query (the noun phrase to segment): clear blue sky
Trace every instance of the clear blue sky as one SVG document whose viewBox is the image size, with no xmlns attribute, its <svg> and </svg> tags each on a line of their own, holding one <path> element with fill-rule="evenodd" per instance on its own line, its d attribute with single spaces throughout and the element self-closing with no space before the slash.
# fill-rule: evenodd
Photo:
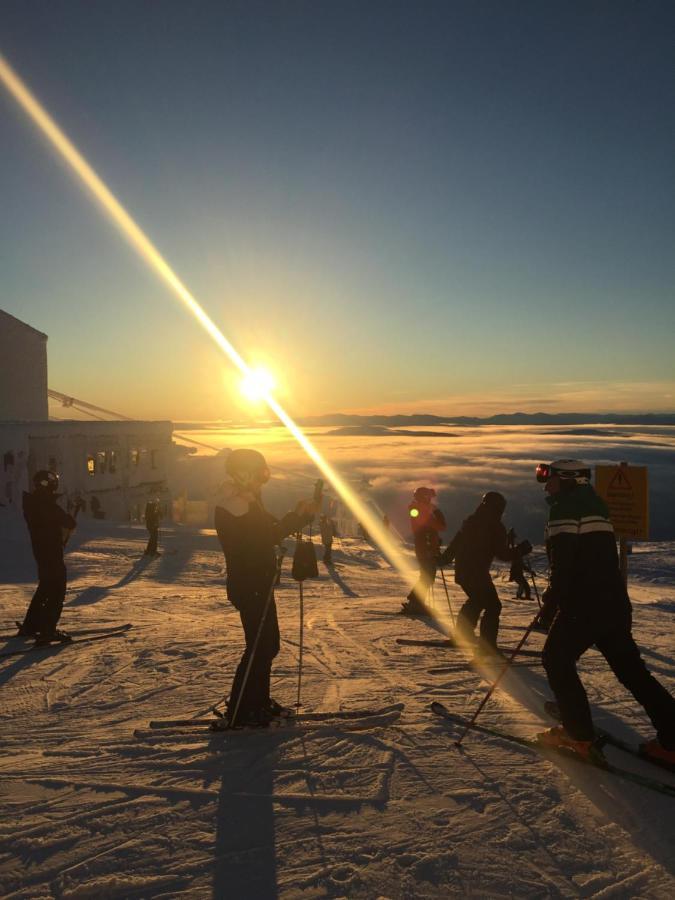
<svg viewBox="0 0 675 900">
<path fill-rule="evenodd" d="M 675 234 L 675 5 L 670 2 L 239 2 L 43 2 L 4 0 L 0 49 L 166 256 L 203 305 L 247 358 L 268 360 L 281 377 L 292 412 L 361 410 L 477 413 L 516 410 L 675 410 L 674 326 Z M 227 365 L 89 200 L 7 95 L 0 96 L 0 264 L 2 275 L 1 307 L 49 334 L 50 386 L 131 415 L 185 418 L 226 417 L 236 410 Z"/>
</svg>

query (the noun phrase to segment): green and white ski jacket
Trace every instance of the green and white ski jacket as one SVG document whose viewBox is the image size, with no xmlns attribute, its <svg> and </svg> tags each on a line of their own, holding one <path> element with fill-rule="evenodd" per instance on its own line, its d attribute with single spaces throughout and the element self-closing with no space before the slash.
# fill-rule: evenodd
<svg viewBox="0 0 675 900">
<path fill-rule="evenodd" d="M 547 500 L 550 506 L 549 516 L 545 534 L 550 566 L 550 592 L 560 609 L 576 616 L 595 618 L 630 613 L 630 605 L 620 572 L 614 530 L 609 520 L 607 506 L 590 485 L 577 485 L 570 491 L 563 491 Z"/>
</svg>

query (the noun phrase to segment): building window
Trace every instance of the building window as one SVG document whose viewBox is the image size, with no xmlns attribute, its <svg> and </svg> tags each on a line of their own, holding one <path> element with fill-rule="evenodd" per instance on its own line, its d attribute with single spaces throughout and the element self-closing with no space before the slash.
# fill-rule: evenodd
<svg viewBox="0 0 675 900">
<path fill-rule="evenodd" d="M 140 451 L 137 447 L 130 450 L 130 462 L 132 466 L 138 466 L 140 462 Z"/>
<path fill-rule="evenodd" d="M 98 451 L 96 455 L 96 469 L 100 474 L 104 474 L 106 471 L 106 451 Z"/>
<path fill-rule="evenodd" d="M 56 472 L 57 470 L 57 461 L 56 457 L 51 456 L 50 458 L 49 456 L 48 468 L 52 471 Z"/>
<path fill-rule="evenodd" d="M 93 476 L 96 472 L 96 458 L 92 455 L 88 455 L 87 458 L 87 463 L 86 463 L 88 475 Z"/>
<path fill-rule="evenodd" d="M 108 471 L 112 473 L 116 472 L 117 466 L 117 450 L 110 450 L 108 456 Z"/>
<path fill-rule="evenodd" d="M 4 469 L 5 473 L 9 468 L 14 466 L 15 462 L 14 453 L 11 451 L 9 451 L 4 454 L 3 461 Z"/>
<path fill-rule="evenodd" d="M 158 451 L 154 449 L 150 451 L 151 461 L 151 468 L 156 470 L 157 466 L 157 455 Z"/>
</svg>

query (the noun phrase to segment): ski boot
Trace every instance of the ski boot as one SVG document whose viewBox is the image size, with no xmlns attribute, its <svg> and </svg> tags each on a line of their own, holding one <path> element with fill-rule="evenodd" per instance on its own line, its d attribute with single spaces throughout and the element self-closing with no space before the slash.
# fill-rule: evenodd
<svg viewBox="0 0 675 900">
<path fill-rule="evenodd" d="M 64 631 L 56 629 L 52 631 L 46 632 L 38 632 L 36 636 L 35 646 L 44 646 L 53 643 L 64 643 L 71 642 L 73 639 L 71 635 Z"/>
<path fill-rule="evenodd" d="M 639 753 L 647 760 L 662 767 L 675 772 L 675 749 L 668 749 L 663 746 L 657 738 L 639 745 Z"/>
<path fill-rule="evenodd" d="M 18 631 L 17 632 L 17 637 L 35 637 L 37 633 L 34 629 L 32 629 L 17 621 L 16 623 Z"/>
<path fill-rule="evenodd" d="M 281 704 L 273 698 L 269 698 L 265 707 L 264 708 L 273 718 L 280 719 L 288 719 L 295 715 L 295 710 L 291 707 L 285 706 Z"/>
<path fill-rule="evenodd" d="M 567 752 L 571 755 L 576 756 L 585 761 L 600 765 L 605 761 L 602 753 L 596 746 L 594 741 L 576 740 L 567 733 L 563 726 L 559 725 L 537 734 L 537 741 L 542 745 Z"/>
<path fill-rule="evenodd" d="M 260 728 L 268 728 L 274 718 L 265 708 L 257 710 L 251 710 L 239 711 L 233 724 L 228 714 L 213 721 L 209 727 L 211 731 L 217 732 L 233 730 Z"/>
</svg>

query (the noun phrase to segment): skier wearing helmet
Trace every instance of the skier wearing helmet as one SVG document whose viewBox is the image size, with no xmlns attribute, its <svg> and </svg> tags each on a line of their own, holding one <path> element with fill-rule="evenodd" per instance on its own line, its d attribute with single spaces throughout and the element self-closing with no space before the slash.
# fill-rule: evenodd
<svg viewBox="0 0 675 900">
<path fill-rule="evenodd" d="M 497 640 L 500 613 L 502 606 L 490 574 L 490 568 L 495 557 L 501 560 L 511 562 L 521 558 L 531 552 L 533 546 L 527 541 L 523 541 L 514 548 L 509 546 L 506 530 L 501 520 L 506 507 L 506 500 L 502 494 L 489 490 L 483 497 L 475 512 L 466 519 L 440 558 L 440 564 L 445 565 L 455 559 L 455 582 L 461 586 L 468 598 L 463 605 L 457 618 L 457 635 L 461 640 L 473 644 L 476 640 L 474 630 L 482 613 L 480 625 L 480 652 L 497 653 Z"/>
<path fill-rule="evenodd" d="M 440 534 L 447 526 L 443 514 L 433 503 L 436 493 L 433 488 L 421 487 L 416 489 L 413 495 L 413 501 L 409 504 L 408 509 L 414 541 L 415 554 L 419 565 L 419 578 L 402 605 L 401 615 L 423 615 L 427 613 L 425 602 L 429 590 L 435 579 L 440 548 Z"/>
<path fill-rule="evenodd" d="M 215 527 L 226 559 L 228 599 L 239 612 L 245 636 L 245 649 L 236 671 L 228 703 L 227 716 L 229 726 L 264 727 L 284 709 L 270 697 L 270 678 L 272 661 L 279 652 L 280 638 L 273 590 L 277 575 L 275 548 L 287 535 L 300 531 L 313 517 L 318 509 L 316 501 L 302 501 L 279 521 L 264 509 L 260 489 L 269 479 L 270 473 L 263 455 L 252 449 L 236 449 L 226 459 L 227 480 L 222 500 L 215 508 Z"/>
<path fill-rule="evenodd" d="M 587 696 L 576 670 L 576 660 L 594 644 L 605 658 L 619 680 L 643 707 L 656 729 L 657 737 L 641 746 L 642 753 L 659 764 L 675 769 L 675 700 L 647 669 L 631 633 L 632 619 L 631 603 L 620 571 L 615 538 L 606 505 L 590 484 L 590 468 L 580 461 L 565 459 L 537 466 L 537 480 L 545 485 L 549 513 L 546 534 L 550 565 L 550 595 L 558 610 L 548 635 L 542 657 L 550 686 L 556 698 L 561 724 L 538 736 L 544 743 L 569 749 L 585 757 L 590 756 L 594 739 L 594 730 Z"/>
<path fill-rule="evenodd" d="M 71 640 L 70 636 L 56 627 L 60 618 L 66 593 L 67 575 L 64 560 L 64 544 L 76 525 L 75 519 L 57 504 L 59 479 L 55 471 L 39 470 L 33 478 L 34 488 L 32 492 L 23 492 L 23 513 L 28 526 L 32 547 L 38 570 L 38 584 L 23 622 L 19 626 L 19 636 L 35 636 L 37 644 L 47 644 L 53 641 L 63 642 Z"/>
</svg>

